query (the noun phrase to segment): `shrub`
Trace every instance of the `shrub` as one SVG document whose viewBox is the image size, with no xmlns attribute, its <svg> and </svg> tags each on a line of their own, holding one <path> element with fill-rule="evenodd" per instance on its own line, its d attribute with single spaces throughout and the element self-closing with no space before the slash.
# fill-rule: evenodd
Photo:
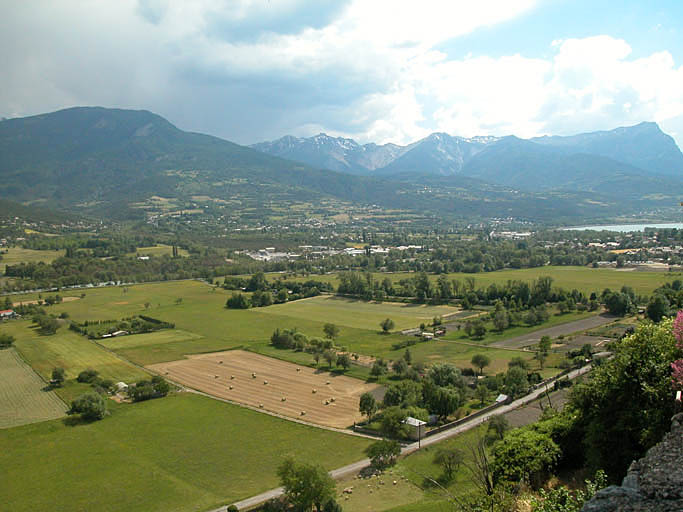
<svg viewBox="0 0 683 512">
<path fill-rule="evenodd" d="M 101 420 L 105 415 L 107 410 L 104 398 L 96 392 L 89 392 L 80 396 L 76 399 L 72 401 L 70 411 L 69 409 L 68 414 L 80 414 L 82 419 L 89 421 Z"/>
<path fill-rule="evenodd" d="M 95 370 L 89 368 L 79 373 L 78 378 L 77 376 L 77 381 L 83 383 L 93 383 L 100 373 Z"/>
</svg>

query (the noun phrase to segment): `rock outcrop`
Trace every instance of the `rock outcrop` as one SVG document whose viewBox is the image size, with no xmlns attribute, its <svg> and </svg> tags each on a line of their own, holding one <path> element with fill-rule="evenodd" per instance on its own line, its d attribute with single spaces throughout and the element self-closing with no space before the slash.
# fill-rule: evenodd
<svg viewBox="0 0 683 512">
<path fill-rule="evenodd" d="M 651 448 L 642 459 L 632 463 L 621 486 L 610 486 L 600 491 L 583 507 L 582 512 L 679 512 L 683 511 L 683 413 L 679 413 L 672 418 L 671 430 L 660 443 Z"/>
</svg>

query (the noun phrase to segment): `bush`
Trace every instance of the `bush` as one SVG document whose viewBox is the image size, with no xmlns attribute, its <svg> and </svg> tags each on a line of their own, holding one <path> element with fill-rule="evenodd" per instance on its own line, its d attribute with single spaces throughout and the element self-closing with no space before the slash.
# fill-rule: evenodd
<svg viewBox="0 0 683 512">
<path fill-rule="evenodd" d="M 226 308 L 233 309 L 247 309 L 250 307 L 250 303 L 249 298 L 245 295 L 241 293 L 233 293 L 231 297 L 227 300 L 226 304 Z"/>
<path fill-rule="evenodd" d="M 93 369 L 87 369 L 81 372 L 80 372 L 77 378 L 77 381 L 83 383 L 93 383 L 100 373 Z"/>
<path fill-rule="evenodd" d="M 82 419 L 89 421 L 101 420 L 107 412 L 106 403 L 102 396 L 95 392 L 89 392 L 80 396 L 76 399 L 72 401 L 70 410 L 66 413 L 71 414 L 80 414 Z"/>
<path fill-rule="evenodd" d="M 161 397 L 166 396 L 170 390 L 170 386 L 161 376 L 155 376 L 149 381 L 140 381 L 133 387 L 129 389 L 129 395 L 134 402 L 138 402 Z"/>
<path fill-rule="evenodd" d="M 11 335 L 6 333 L 1 333 L 0 336 L 0 349 L 11 347 L 14 344 L 15 340 L 14 336 Z"/>
</svg>

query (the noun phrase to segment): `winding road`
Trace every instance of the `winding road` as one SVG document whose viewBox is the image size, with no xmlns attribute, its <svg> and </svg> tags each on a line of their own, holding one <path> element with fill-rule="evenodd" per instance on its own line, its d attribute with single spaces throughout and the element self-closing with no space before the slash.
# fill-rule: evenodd
<svg viewBox="0 0 683 512">
<path fill-rule="evenodd" d="M 497 408 L 488 413 L 474 418 L 470 421 L 458 425 L 453 428 L 423 439 L 419 442 L 414 442 L 403 447 L 402 454 L 409 454 L 416 451 L 422 447 L 426 447 L 462 433 L 482 424 L 494 416 L 508 413 L 535 400 L 546 392 L 546 388 L 539 388 L 509 404 Z M 283 494 L 283 488 L 279 487 L 234 503 L 239 510 L 247 510 Z M 356 473 L 370 465 L 369 459 L 364 459 L 331 471 L 330 476 L 335 479 L 340 479 Z M 590 364 L 572 371 L 565 376 L 569 379 L 573 379 L 587 373 L 591 368 Z M 211 512 L 227 512 L 227 505 L 210 511 Z M 576 321 L 583 322 L 590 319 Z M 611 316 L 608 321 L 612 321 Z M 595 326 L 603 325 L 599 323 Z"/>
</svg>

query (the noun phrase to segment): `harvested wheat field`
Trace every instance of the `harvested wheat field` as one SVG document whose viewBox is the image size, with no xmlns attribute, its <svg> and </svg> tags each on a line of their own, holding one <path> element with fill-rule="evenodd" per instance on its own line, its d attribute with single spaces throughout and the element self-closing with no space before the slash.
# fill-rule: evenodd
<svg viewBox="0 0 683 512">
<path fill-rule="evenodd" d="M 261 355 L 239 350 L 196 355 L 190 355 L 187 359 L 150 365 L 149 368 L 179 383 L 215 396 L 287 416 L 326 426 L 345 428 L 362 419 L 358 409 L 360 395 L 377 387 L 354 378 L 343 376 L 334 376 L 327 372 L 297 365 Z"/>
</svg>

